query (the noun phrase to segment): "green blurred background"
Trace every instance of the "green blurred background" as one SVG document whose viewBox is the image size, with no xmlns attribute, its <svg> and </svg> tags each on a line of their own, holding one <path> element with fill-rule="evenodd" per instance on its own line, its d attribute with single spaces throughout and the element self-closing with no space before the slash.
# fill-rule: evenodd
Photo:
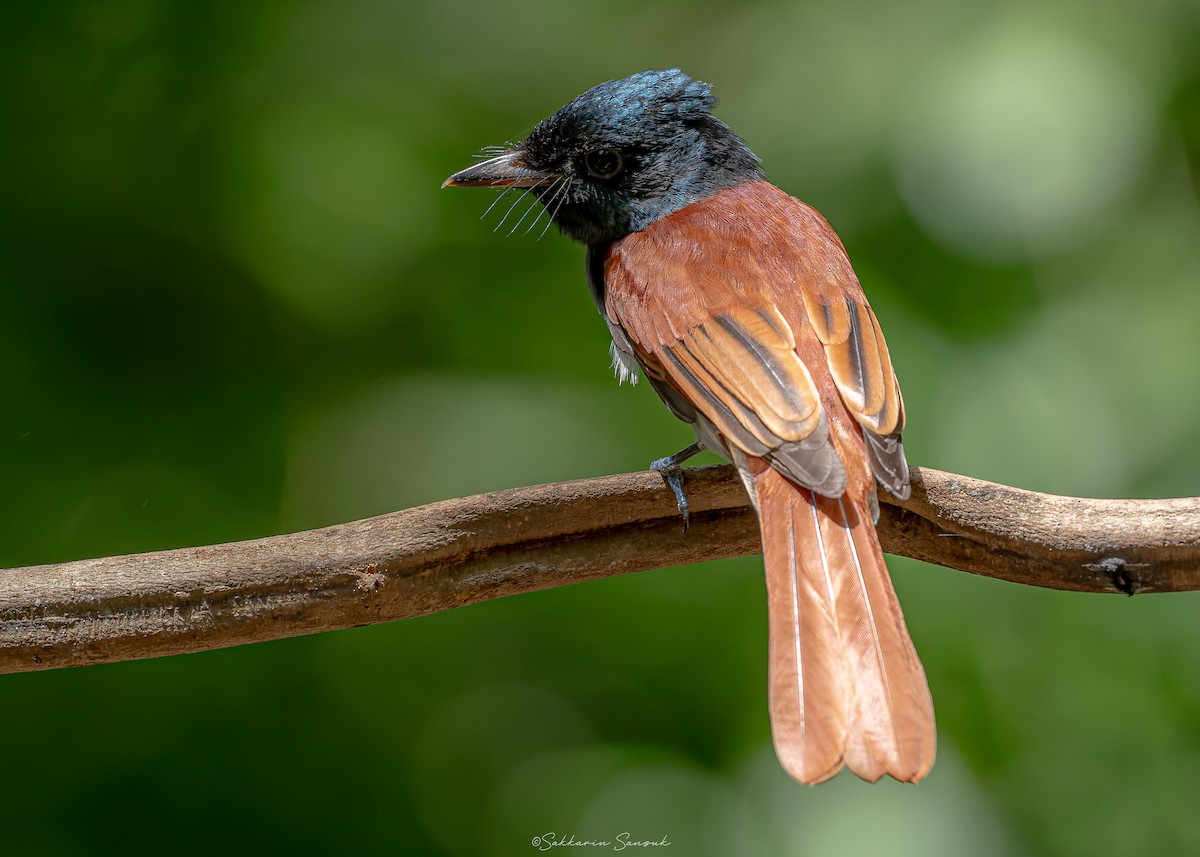
<svg viewBox="0 0 1200 857">
<path fill-rule="evenodd" d="M 488 193 L 438 190 L 481 146 L 513 140 L 585 87 L 646 68 L 678 66 L 716 85 L 721 115 L 760 153 L 773 181 L 823 210 L 843 238 L 886 329 L 907 399 L 910 461 L 1033 489 L 1111 497 L 1200 494 L 1200 335 L 1200 4 L 1178 0 L 971 2 L 956 0 L 582 4 L 523 2 L 3 2 L 0 20 L 0 567 L 264 536 L 487 490 L 633 470 L 690 440 L 646 388 L 618 388 L 607 369 L 606 336 L 583 282 L 582 251 L 555 234 L 506 237 Z M 940 761 L 921 787 L 867 786 L 845 776 L 815 791 L 789 782 L 770 751 L 765 698 L 765 613 L 759 560 L 751 558 L 565 587 L 406 622 L 162 660 L 0 678 L 0 854 L 287 853 L 498 855 L 532 853 L 536 834 L 670 839 L 669 855 L 888 854 L 1179 854 L 1200 851 L 1194 796 L 1200 763 L 1200 596 L 1102 597 L 1032 590 L 897 559 L 891 567 L 939 709 Z"/>
</svg>

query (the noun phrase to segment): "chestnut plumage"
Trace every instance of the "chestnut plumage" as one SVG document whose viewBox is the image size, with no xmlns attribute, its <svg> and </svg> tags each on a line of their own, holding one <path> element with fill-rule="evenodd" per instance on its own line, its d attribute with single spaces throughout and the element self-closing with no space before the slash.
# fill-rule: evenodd
<svg viewBox="0 0 1200 857">
<path fill-rule="evenodd" d="M 673 414 L 693 425 L 699 445 L 729 458 L 736 466 L 759 515 L 767 582 L 769 627 L 769 705 L 775 749 L 786 770 L 801 783 L 819 783 L 847 766 L 863 779 L 919 780 L 931 769 L 935 750 L 934 714 L 926 678 L 908 633 L 875 533 L 876 482 L 900 499 L 909 496 L 909 476 L 900 437 L 906 417 L 884 336 L 837 236 L 819 213 L 765 181 L 757 156 L 712 113 L 711 88 L 677 70 L 649 71 L 595 86 L 540 123 L 521 145 L 448 178 L 447 186 L 519 186 L 542 201 L 561 232 L 587 246 L 587 280 L 612 336 L 619 366 L 637 365 Z"/>
</svg>

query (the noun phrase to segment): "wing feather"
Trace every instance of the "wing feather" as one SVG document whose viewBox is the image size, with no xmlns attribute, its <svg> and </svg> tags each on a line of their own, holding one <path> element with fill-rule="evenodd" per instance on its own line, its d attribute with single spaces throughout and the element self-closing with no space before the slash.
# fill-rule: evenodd
<svg viewBox="0 0 1200 857">
<path fill-rule="evenodd" d="M 838 390 L 849 411 L 865 429 L 881 436 L 896 434 L 903 428 L 903 406 L 889 352 L 877 319 L 868 304 L 849 295 L 833 300 L 804 291 L 804 305 L 813 328 L 824 347 L 830 370 Z"/>
<path fill-rule="evenodd" d="M 828 424 L 818 388 L 804 362 L 800 359 L 790 327 L 775 307 L 735 307 L 693 328 L 678 342 L 663 347 L 656 353 L 668 380 L 680 388 L 728 440 L 745 453 L 765 458 L 796 482 L 828 496 L 839 496 L 845 488 L 845 470 L 830 441 Z"/>
</svg>

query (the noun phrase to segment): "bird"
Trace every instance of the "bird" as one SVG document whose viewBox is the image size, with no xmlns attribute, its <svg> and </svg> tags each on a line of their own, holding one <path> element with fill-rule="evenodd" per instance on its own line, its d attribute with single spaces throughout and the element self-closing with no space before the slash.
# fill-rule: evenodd
<svg viewBox="0 0 1200 857">
<path fill-rule="evenodd" d="M 934 765 L 936 738 L 932 697 L 886 566 L 877 533 L 877 484 L 900 501 L 910 497 L 910 475 L 901 440 L 906 414 L 888 346 L 840 239 L 819 212 L 768 182 L 759 157 L 715 114 L 712 87 L 677 69 L 649 70 L 595 85 L 537 124 L 523 141 L 491 150 L 491 156 L 448 177 L 442 187 L 515 188 L 535 198 L 562 234 L 586 247 L 586 281 L 610 334 L 614 370 L 623 381 L 644 376 L 671 413 L 693 427 L 696 443 L 654 463 L 674 491 L 686 524 L 688 508 L 680 464 L 698 451 L 708 449 L 734 463 L 760 523 L 768 606 L 768 705 L 773 743 L 782 767 L 798 782 L 816 785 L 846 768 L 870 783 L 885 776 L 918 783 Z"/>
</svg>

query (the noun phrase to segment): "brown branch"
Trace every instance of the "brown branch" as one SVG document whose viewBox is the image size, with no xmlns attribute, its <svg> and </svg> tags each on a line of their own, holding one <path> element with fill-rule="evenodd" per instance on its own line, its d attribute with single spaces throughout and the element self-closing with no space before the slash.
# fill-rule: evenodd
<svg viewBox="0 0 1200 857">
<path fill-rule="evenodd" d="M 74 666 L 197 651 L 411 617 L 507 595 L 635 571 L 759 552 L 758 529 L 732 468 L 715 466 L 687 470 L 693 524 L 684 535 L 672 496 L 655 473 L 638 473 L 506 491 L 451 500 L 328 528 L 237 543 L 0 570 L 0 673 Z M 879 529 L 887 551 L 1014 582 L 1078 591 L 1139 593 L 1200 589 L 1200 500 L 1088 500 L 1039 494 L 932 470 L 914 469 L 912 499 L 897 505 L 886 496 Z"/>
</svg>

